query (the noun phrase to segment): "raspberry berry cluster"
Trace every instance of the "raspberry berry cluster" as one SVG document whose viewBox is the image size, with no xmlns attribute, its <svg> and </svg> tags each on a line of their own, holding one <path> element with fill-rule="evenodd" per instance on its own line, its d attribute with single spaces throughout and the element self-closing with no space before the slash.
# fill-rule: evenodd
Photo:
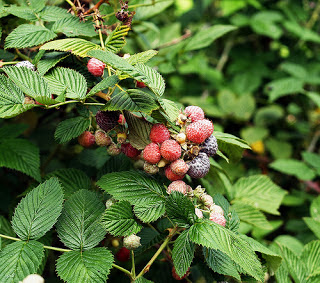
<svg viewBox="0 0 320 283">
<path fill-rule="evenodd" d="M 167 193 L 170 194 L 174 191 L 179 192 L 189 197 L 195 205 L 195 213 L 198 218 L 203 218 L 206 216 L 212 221 L 216 223 L 225 227 L 226 223 L 226 218 L 225 218 L 223 209 L 218 205 L 215 204 L 211 196 L 205 192 L 205 189 L 199 186 L 194 190 L 188 185 L 183 181 L 179 180 L 173 182 L 169 185 L 167 189 Z"/>
<path fill-rule="evenodd" d="M 186 174 L 193 178 L 202 178 L 209 172 L 210 166 L 209 157 L 215 155 L 218 149 L 217 139 L 212 135 L 214 127 L 211 121 L 205 118 L 204 110 L 197 106 L 188 106 L 177 118 L 176 124 L 180 127 L 180 132 L 176 133 L 170 133 L 169 129 L 163 124 L 154 124 L 149 135 L 151 143 L 146 146 L 143 151 L 143 159 L 145 160 L 144 169 L 147 173 L 154 174 L 158 172 L 160 168 L 164 168 L 165 176 L 171 181 L 182 180 Z"/>
</svg>

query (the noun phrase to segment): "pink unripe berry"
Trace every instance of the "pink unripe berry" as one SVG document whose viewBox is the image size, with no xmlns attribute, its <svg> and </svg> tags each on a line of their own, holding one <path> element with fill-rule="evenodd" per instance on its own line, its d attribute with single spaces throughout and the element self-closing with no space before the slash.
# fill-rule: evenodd
<svg viewBox="0 0 320 283">
<path fill-rule="evenodd" d="M 210 220 L 224 227 L 225 227 L 226 224 L 226 220 L 224 216 L 218 213 L 211 213 L 210 216 Z"/>
<path fill-rule="evenodd" d="M 206 194 L 204 194 L 200 197 L 201 203 L 202 201 L 204 205 L 210 207 L 212 204 L 213 206 L 213 199 L 210 195 Z"/>
<path fill-rule="evenodd" d="M 104 69 L 106 65 L 102 62 L 99 60 L 95 58 L 91 58 L 88 62 L 87 67 L 89 72 L 94 76 L 98 77 L 103 75 Z"/>
<path fill-rule="evenodd" d="M 186 174 L 189 169 L 189 167 L 187 163 L 183 160 L 182 159 L 178 159 L 170 164 L 171 169 L 173 172 L 174 173 L 181 176 Z"/>
<path fill-rule="evenodd" d="M 204 142 L 209 136 L 207 130 L 202 126 L 204 125 L 200 124 L 201 120 L 200 121 L 194 122 L 187 126 L 186 131 L 186 135 L 188 140 L 197 144 L 200 144 Z"/>
<path fill-rule="evenodd" d="M 197 208 L 195 208 L 195 214 L 196 214 L 198 218 L 203 218 L 203 214 L 201 210 Z"/>
<path fill-rule="evenodd" d="M 165 169 L 165 176 L 171 181 L 181 180 L 184 178 L 184 174 L 183 176 L 176 175 L 178 174 L 173 173 L 170 167 L 171 166 L 167 166 Z"/>
<path fill-rule="evenodd" d="M 127 236 L 123 239 L 123 243 L 124 247 L 130 250 L 133 250 L 137 248 L 141 245 L 140 242 L 141 237 L 138 236 L 134 234 Z"/>
<path fill-rule="evenodd" d="M 209 207 L 210 211 L 210 213 L 214 213 L 224 215 L 224 212 L 221 206 L 219 206 L 214 204 Z"/>
<path fill-rule="evenodd" d="M 207 138 L 211 136 L 214 130 L 214 128 L 213 124 L 210 120 L 206 119 L 204 119 L 199 121 L 200 127 L 203 127 L 207 133 Z"/>
<path fill-rule="evenodd" d="M 78 138 L 78 141 L 81 146 L 82 144 L 82 146 L 87 148 L 92 146 L 93 144 L 94 146 L 95 141 L 95 137 L 91 132 L 87 131 L 83 132 Z"/>
<path fill-rule="evenodd" d="M 173 182 L 169 185 L 167 191 L 169 195 L 172 191 L 177 191 L 185 195 L 186 195 L 187 191 L 187 186 L 185 182 L 183 181 L 178 180 Z"/>
</svg>

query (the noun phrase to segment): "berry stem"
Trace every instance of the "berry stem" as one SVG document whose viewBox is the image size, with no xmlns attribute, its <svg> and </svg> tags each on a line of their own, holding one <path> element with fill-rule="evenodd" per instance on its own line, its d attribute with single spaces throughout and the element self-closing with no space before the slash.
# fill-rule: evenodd
<svg viewBox="0 0 320 283">
<path fill-rule="evenodd" d="M 70 0 L 66 0 L 66 1 L 71 7 L 75 14 L 76 16 L 77 14 L 77 9 L 73 2 Z"/>
<path fill-rule="evenodd" d="M 131 277 L 129 278 L 132 278 L 132 274 L 126 269 L 121 267 L 121 266 L 114 264 L 112 264 L 113 267 L 125 273 Z"/>
<path fill-rule="evenodd" d="M 131 273 L 133 280 L 136 276 L 135 267 L 134 252 L 135 251 L 131 250 L 132 265 Z"/>
<path fill-rule="evenodd" d="M 102 32 L 100 28 L 99 27 L 98 31 L 100 42 L 102 49 L 105 50 L 105 48 Z M 96 25 L 99 26 L 100 26 L 100 24 L 99 20 L 96 20 Z"/>
<path fill-rule="evenodd" d="M 166 238 L 165 240 L 156 252 L 143 269 L 137 276 L 135 279 L 137 279 L 145 274 L 149 269 L 153 263 L 162 251 L 167 245 L 170 241 L 172 237 L 173 237 L 177 230 L 177 227 L 176 227 L 172 229 L 169 234 Z"/>
</svg>

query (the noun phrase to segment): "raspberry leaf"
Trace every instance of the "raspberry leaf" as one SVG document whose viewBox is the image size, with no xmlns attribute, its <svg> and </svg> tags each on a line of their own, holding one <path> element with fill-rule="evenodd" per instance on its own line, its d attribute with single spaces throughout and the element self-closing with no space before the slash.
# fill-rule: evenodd
<svg viewBox="0 0 320 283">
<path fill-rule="evenodd" d="M 126 25 L 120 25 L 116 27 L 112 33 L 110 33 L 106 39 L 105 43 L 105 47 L 107 51 L 110 51 L 114 53 L 118 53 L 126 43 L 125 38 L 126 35 L 127 37 L 128 32 L 130 29 L 130 27 Z"/>
<path fill-rule="evenodd" d="M 27 194 L 17 206 L 12 219 L 12 227 L 16 234 L 23 240 L 38 239 L 44 235 L 56 222 L 62 210 L 63 194 L 62 189 L 57 178 L 51 178 L 40 185 Z"/>
<path fill-rule="evenodd" d="M 78 38 L 69 38 L 67 39 L 62 39 L 49 42 L 43 45 L 40 49 L 41 50 L 49 50 L 66 51 L 70 52 L 75 55 L 82 57 L 87 57 L 87 53 L 91 50 L 100 49 L 102 48 L 98 45 L 86 40 Z"/>
<path fill-rule="evenodd" d="M 56 140 L 60 143 L 65 143 L 71 140 L 72 139 L 77 137 L 85 131 L 90 125 L 90 121 L 89 119 L 84 117 L 78 116 L 78 117 L 65 120 L 59 123 L 56 129 L 54 136 Z"/>
<path fill-rule="evenodd" d="M 91 181 L 89 177 L 82 171 L 77 169 L 71 168 L 66 168 L 64 169 L 59 169 L 45 176 L 45 179 L 48 179 L 52 177 L 58 177 L 59 180 L 61 184 L 64 194 L 64 198 L 66 199 L 70 197 L 73 193 L 79 190 L 84 189 L 88 190 L 91 186 Z"/>
<path fill-rule="evenodd" d="M 56 269 L 58 274 L 60 278 L 69 283 L 87 282 L 104 283 L 106 282 L 114 261 L 112 253 L 108 250 L 102 247 L 84 251 L 75 251 L 67 252 L 61 255 L 57 261 L 56 265 Z"/>
<path fill-rule="evenodd" d="M 32 241 L 26 242 L 22 241 L 18 241 L 8 245 L 0 252 L 0 282 L 12 283 L 21 281 L 28 275 L 37 273 L 39 267 L 44 256 L 44 252 L 43 245 L 36 241 Z"/>
<path fill-rule="evenodd" d="M 26 140 L 22 139 L 5 139 L 0 144 L 0 167 L 4 167 L 17 170 L 22 172 L 32 177 L 39 182 L 41 180 L 40 171 L 40 162 L 39 149 L 32 143 Z"/>
<path fill-rule="evenodd" d="M 113 75 L 106 78 L 105 78 L 93 87 L 86 96 L 86 98 L 87 98 L 95 94 L 100 91 L 102 91 L 110 87 L 113 87 L 117 82 L 118 84 L 119 80 L 117 76 L 115 75 Z"/>
<path fill-rule="evenodd" d="M 143 229 L 137 234 L 140 238 L 141 236 L 140 244 L 141 242 L 141 246 L 135 250 L 135 254 L 138 255 L 142 253 L 154 245 L 160 242 L 165 238 L 165 234 L 164 233 L 160 234 L 157 230 L 147 227 L 143 227 Z"/>
<path fill-rule="evenodd" d="M 0 215 L 0 234 L 2 234 L 7 235 L 12 237 L 16 237 L 16 235 L 13 230 L 11 226 L 11 224 L 4 216 Z M 2 249 L 7 245 L 13 242 L 13 241 L 8 239 L 2 238 L 0 242 L 0 246 Z"/>
<path fill-rule="evenodd" d="M 241 278 L 238 270 L 237 265 L 231 258 L 224 253 L 217 249 L 215 249 L 203 247 L 203 254 L 206 261 L 209 267 L 215 272 L 229 276 L 233 277 L 239 281 L 241 281 Z"/>
<path fill-rule="evenodd" d="M 47 41 L 54 39 L 57 35 L 52 31 L 42 26 L 39 26 L 27 24 L 22 24 L 15 29 L 6 37 L 5 44 L 5 49 L 12 48 L 23 48 L 36 46 L 42 44 Z"/>
<path fill-rule="evenodd" d="M 57 229 L 58 235 L 62 242 L 69 248 L 74 249 L 86 250 L 94 247 L 105 237 L 106 231 L 99 221 L 104 210 L 104 205 L 98 197 L 96 193 L 86 190 L 80 190 L 75 193 L 65 202 L 64 207 L 57 223 Z"/>
<path fill-rule="evenodd" d="M 54 69 L 49 73 L 44 76 L 44 78 L 48 84 L 50 88 L 52 93 L 59 95 L 66 89 L 66 97 L 74 99 L 81 100 L 86 97 L 87 88 L 87 84 L 85 79 L 83 75 L 74 70 L 66 68 L 59 67 Z"/>
<path fill-rule="evenodd" d="M 153 96 L 149 93 L 145 92 L 141 90 L 133 89 L 129 89 L 113 95 L 108 102 L 103 110 L 113 111 L 120 110 L 125 110 L 135 112 L 140 112 L 148 114 L 151 114 L 152 111 L 158 109 L 159 105 Z"/>
<path fill-rule="evenodd" d="M 180 227 L 188 228 L 189 227 L 193 224 L 196 218 L 194 205 L 193 204 L 190 199 L 189 199 L 181 193 L 176 191 L 172 191 L 170 195 L 166 198 L 166 211 L 168 215 L 169 218 Z"/>
<path fill-rule="evenodd" d="M 6 67 L 2 69 L 14 83 L 26 94 L 33 98 L 38 102 L 47 105 L 53 104 L 56 102 L 52 98 L 51 90 L 49 89 L 48 85 L 42 77 L 38 73 L 33 71 L 26 67 Z"/>
<path fill-rule="evenodd" d="M 218 249 L 230 257 L 234 261 L 249 275 L 260 281 L 264 281 L 264 273 L 262 269 L 261 264 L 258 260 L 253 250 L 247 242 L 242 239 L 236 234 L 220 225 L 208 220 L 197 221 L 193 226 L 190 227 L 190 231 L 189 235 L 191 240 L 195 243 L 209 248 Z"/>
<path fill-rule="evenodd" d="M 131 65 L 134 65 L 138 63 L 146 63 L 148 61 L 158 53 L 158 51 L 154 50 L 148 50 L 143 52 L 142 52 L 131 55 L 130 57 L 126 59 Z"/>
<path fill-rule="evenodd" d="M 142 200 L 140 205 L 137 201 L 134 207 L 134 212 L 137 217 L 142 221 L 146 223 L 149 223 L 155 221 L 162 216 L 165 212 L 165 206 L 164 202 L 160 201 L 150 201 L 146 202 Z"/>
<path fill-rule="evenodd" d="M 51 30 L 56 33 L 62 33 L 66 35 L 67 37 L 82 36 L 92 37 L 96 36 L 95 30 L 94 27 L 91 22 L 81 22 L 78 17 L 66 17 L 56 21 L 52 27 Z"/>
<path fill-rule="evenodd" d="M 44 21 L 50 22 L 54 22 L 64 18 L 69 18 L 73 16 L 64 9 L 59 7 L 46 5 L 46 7 L 37 15 Z"/>
<path fill-rule="evenodd" d="M 1 86 L 0 93 L 0 118 L 10 118 L 18 115 L 34 107 L 34 104 L 24 104 L 25 97 L 20 88 L 14 84 L 11 80 L 3 75 L 0 75 L 0 82 Z"/>
<path fill-rule="evenodd" d="M 112 205 L 109 209 L 106 210 L 101 219 L 102 223 L 109 233 L 115 236 L 127 236 L 138 233 L 142 229 L 141 225 L 137 223 L 134 217 L 130 203 L 126 201 L 122 201 Z"/>
<path fill-rule="evenodd" d="M 39 73 L 39 74 L 43 76 L 46 73 L 57 64 L 64 59 L 69 56 L 69 54 L 64 52 L 50 52 L 46 54 L 45 54 L 37 64 L 37 69 Z M 45 50 L 41 50 L 44 52 L 45 52 Z"/>
<path fill-rule="evenodd" d="M 178 275 L 178 276 L 182 277 L 187 271 L 191 264 L 194 257 L 195 248 L 195 244 L 189 239 L 189 230 L 184 230 L 175 241 L 173 250 L 172 251 L 172 255 L 174 266 Z"/>
</svg>

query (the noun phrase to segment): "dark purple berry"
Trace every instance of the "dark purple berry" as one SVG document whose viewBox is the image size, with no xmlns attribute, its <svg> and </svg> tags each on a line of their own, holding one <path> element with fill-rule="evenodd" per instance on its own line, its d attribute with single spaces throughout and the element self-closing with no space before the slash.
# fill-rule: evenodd
<svg viewBox="0 0 320 283">
<path fill-rule="evenodd" d="M 189 167 L 189 169 L 187 173 L 191 178 L 196 178 L 196 179 L 204 177 L 209 171 L 210 167 L 210 162 L 209 158 L 206 153 L 202 152 L 200 152 L 198 156 L 195 157 L 192 161 L 188 163 Z"/>
<path fill-rule="evenodd" d="M 217 140 L 215 136 L 211 135 L 210 137 L 206 139 L 204 143 L 202 144 L 200 152 L 202 152 L 206 153 L 209 157 L 215 155 L 218 149 L 218 145 Z"/>
<path fill-rule="evenodd" d="M 106 132 L 110 131 L 112 129 L 116 126 L 118 125 L 119 114 L 118 112 L 106 111 L 98 111 L 96 115 L 96 121 L 100 128 Z"/>
</svg>

